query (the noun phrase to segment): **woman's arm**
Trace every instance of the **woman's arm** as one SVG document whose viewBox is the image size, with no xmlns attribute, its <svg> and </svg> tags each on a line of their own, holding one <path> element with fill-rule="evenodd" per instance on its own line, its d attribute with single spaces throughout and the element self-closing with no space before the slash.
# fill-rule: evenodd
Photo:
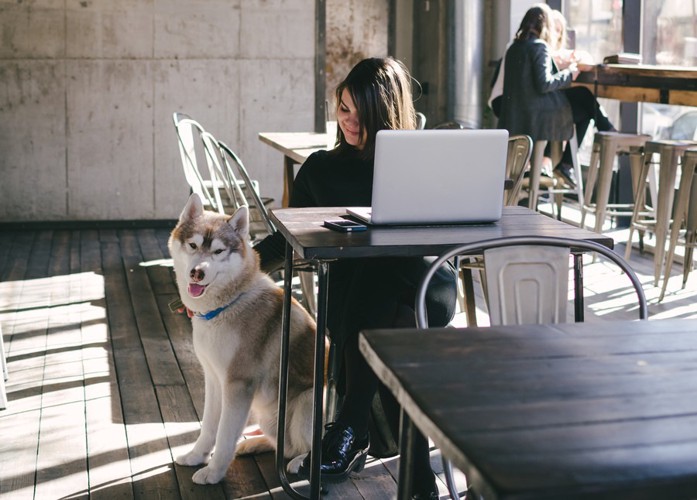
<svg viewBox="0 0 697 500">
<path fill-rule="evenodd" d="M 566 69 L 555 72 L 554 62 L 547 44 L 541 41 L 532 45 L 532 72 L 534 84 L 537 92 L 542 93 L 552 92 L 561 89 L 569 87 L 572 81 L 578 74 L 578 70 L 575 63 L 571 62 Z"/>
<path fill-rule="evenodd" d="M 277 232 L 268 236 L 253 247 L 259 253 L 260 259 L 260 264 L 262 271 L 269 273 L 278 270 L 284 265 L 286 240 L 281 233 Z M 308 172 L 312 169 L 317 158 L 314 153 L 306 161 L 300 169 L 293 183 L 293 190 L 289 205 L 296 208 L 301 207 L 315 206 L 308 180 L 309 176 Z"/>
</svg>

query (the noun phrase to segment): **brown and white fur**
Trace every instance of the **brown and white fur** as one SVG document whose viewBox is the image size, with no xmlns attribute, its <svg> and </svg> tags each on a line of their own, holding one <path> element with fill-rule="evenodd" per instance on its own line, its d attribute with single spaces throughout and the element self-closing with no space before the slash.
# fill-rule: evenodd
<svg viewBox="0 0 697 500">
<path fill-rule="evenodd" d="M 192 312 L 193 346 L 205 373 L 205 403 L 200 435 L 190 452 L 176 458 L 177 464 L 190 466 L 208 464 L 193 474 L 193 482 L 201 484 L 216 483 L 222 480 L 235 454 L 249 454 L 272 450 L 276 448 L 280 352 L 283 291 L 259 267 L 259 258 L 249 242 L 248 210 L 244 206 L 230 216 L 204 211 L 199 197 L 195 194 L 190 197 L 168 242 L 182 303 Z M 290 362 L 285 457 L 291 458 L 309 451 L 312 433 L 312 399 L 315 322 L 299 303 L 293 300 L 292 304 L 289 358 Z M 265 435 L 239 441 L 244 428 L 249 423 L 257 423 Z M 226 308 L 211 320 L 196 316 L 222 307 Z"/>
</svg>

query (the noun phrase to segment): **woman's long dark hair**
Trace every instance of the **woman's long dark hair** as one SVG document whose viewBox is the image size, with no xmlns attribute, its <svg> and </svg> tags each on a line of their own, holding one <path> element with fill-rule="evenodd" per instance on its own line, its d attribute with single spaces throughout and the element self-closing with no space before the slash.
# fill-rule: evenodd
<svg viewBox="0 0 697 500">
<path fill-rule="evenodd" d="M 411 78 L 407 69 L 401 62 L 391 58 L 368 58 L 355 65 L 343 81 L 336 88 L 336 100 L 337 112 L 341 104 L 341 97 L 344 90 L 349 91 L 358 112 L 361 137 L 365 132 L 366 142 L 360 154 L 363 159 L 374 159 L 376 132 L 383 129 L 416 129 L 416 118 L 411 89 Z M 340 152 L 352 147 L 346 141 L 340 126 L 337 129 L 339 145 L 335 151 Z"/>
<path fill-rule="evenodd" d="M 545 4 L 534 4 L 526 13 L 515 36 L 515 41 L 522 41 L 534 38 L 540 38 L 549 44 L 552 40 L 552 12 L 550 7 Z"/>
</svg>

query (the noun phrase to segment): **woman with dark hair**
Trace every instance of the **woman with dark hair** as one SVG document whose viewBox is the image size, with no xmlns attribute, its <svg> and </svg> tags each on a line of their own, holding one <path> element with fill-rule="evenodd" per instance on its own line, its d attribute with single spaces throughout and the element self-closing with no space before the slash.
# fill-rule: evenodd
<svg viewBox="0 0 697 500">
<path fill-rule="evenodd" d="M 552 58 L 557 35 L 553 20 L 552 9 L 545 4 L 536 4 L 527 11 L 517 31 L 513 42 L 506 52 L 504 63 L 505 69 L 499 127 L 507 129 L 511 135 L 520 134 L 529 135 L 533 140 L 566 141 L 572 137 L 574 124 L 584 118 L 589 110 L 585 107 L 574 110 L 563 89 L 569 88 L 572 82 L 579 74 L 576 61 L 572 58 L 565 69 L 559 69 Z M 568 184 L 575 184 L 569 157 L 554 168 L 565 180 Z"/>
<path fill-rule="evenodd" d="M 390 393 L 382 386 L 358 350 L 358 333 L 364 329 L 415 326 L 414 305 L 416 288 L 432 258 L 375 258 L 338 260 L 330 265 L 327 326 L 343 365 L 344 395 L 336 421 L 328 424 L 322 443 L 320 471 L 323 482 L 337 482 L 345 480 L 351 472 L 362 470 L 370 447 L 369 424 L 373 401 L 377 392 L 396 441 L 399 427 L 399 407 Z M 391 58 L 370 58 L 358 63 L 336 88 L 337 146 L 329 151 L 318 151 L 309 157 L 297 174 L 290 202 L 290 207 L 347 206 L 371 206 L 373 168 L 376 133 L 383 129 L 416 129 L 416 122 L 409 73 L 401 63 Z M 443 267 L 427 294 L 428 313 L 433 325 L 445 326 L 453 317 L 456 299 L 456 275 L 453 267 Z M 430 464 L 428 442 L 422 436 L 419 440 L 414 485 L 415 498 L 437 498 L 438 491 Z M 255 248 L 259 252 L 263 270 L 275 270 L 283 263 L 285 240 L 278 233 L 260 242 Z M 305 459 L 300 474 L 308 474 L 310 459 Z"/>
</svg>

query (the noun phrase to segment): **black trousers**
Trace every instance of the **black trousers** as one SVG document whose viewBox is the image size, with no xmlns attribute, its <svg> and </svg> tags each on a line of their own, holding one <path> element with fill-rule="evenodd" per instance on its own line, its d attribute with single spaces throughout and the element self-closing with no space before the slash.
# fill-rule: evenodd
<svg viewBox="0 0 697 500">
<path fill-rule="evenodd" d="M 415 327 L 414 306 L 416 291 L 421 278 L 433 258 L 373 258 L 340 261 L 330 266 L 329 281 L 328 327 L 332 338 L 343 360 L 344 396 L 337 421 L 350 426 L 360 435 L 367 433 L 374 396 L 379 391 L 382 406 L 395 442 L 399 443 L 399 424 L 400 408 L 393 396 L 379 381 L 358 349 L 358 335 L 361 330 L 375 328 Z M 453 318 L 456 302 L 456 274 L 452 266 L 444 266 L 433 278 L 427 293 L 428 317 L 432 326 L 445 326 Z M 414 483 L 417 493 L 422 487 L 426 493 L 435 486 L 435 480 L 430 464 L 428 440 L 421 435 L 417 440 L 416 461 Z"/>
<path fill-rule="evenodd" d="M 593 94 L 587 87 L 572 87 L 563 90 L 571 106 L 573 119 L 576 128 L 577 140 L 579 145 L 582 143 L 588 128 L 592 119 L 598 131 L 606 131 L 615 130 L 606 113 Z M 572 165 L 571 147 L 567 144 L 562 156 L 561 162 Z"/>
</svg>

